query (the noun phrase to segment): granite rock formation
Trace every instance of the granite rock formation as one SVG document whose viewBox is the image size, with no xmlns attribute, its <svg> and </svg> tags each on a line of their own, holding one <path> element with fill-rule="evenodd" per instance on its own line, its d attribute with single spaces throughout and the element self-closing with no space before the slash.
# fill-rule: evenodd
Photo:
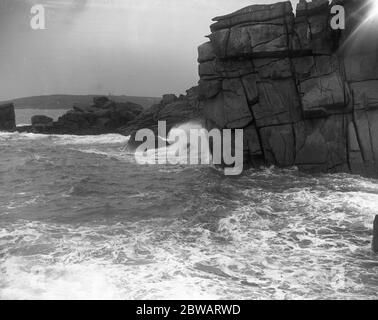
<svg viewBox="0 0 378 320">
<path fill-rule="evenodd" d="M 16 129 L 15 116 L 14 105 L 12 104 L 3 104 L 5 105 L 0 105 L 0 131 L 13 131 Z"/>
<path fill-rule="evenodd" d="M 244 129 L 244 150 L 246 166 L 275 165 L 281 167 L 296 166 L 303 170 L 311 172 L 337 172 L 341 171 L 373 175 L 378 174 L 378 38 L 375 33 L 378 27 L 364 22 L 369 11 L 366 0 L 334 0 L 330 5 L 328 0 L 315 0 L 308 2 L 301 0 L 294 15 L 290 1 L 267 5 L 252 5 L 228 15 L 214 18 L 208 41 L 199 47 L 199 92 L 207 128 L 234 129 Z M 331 7 L 338 4 L 344 5 L 347 17 L 345 30 L 332 30 L 331 25 Z"/>
<path fill-rule="evenodd" d="M 75 106 L 69 111 L 58 119 L 55 123 L 50 118 L 43 116 L 36 116 L 32 117 L 32 127 L 17 128 L 21 131 L 29 131 L 38 133 L 61 134 L 94 135 L 108 133 L 114 133 L 121 127 L 133 120 L 143 112 L 143 108 L 139 105 L 130 102 L 122 103 L 118 103 L 111 100 L 107 97 L 95 97 L 93 100 L 93 105 L 85 107 L 79 107 Z"/>
<path fill-rule="evenodd" d="M 186 95 L 177 96 L 173 94 L 168 94 L 163 96 L 159 104 L 154 105 L 142 113 L 135 119 L 119 130 L 119 133 L 131 136 L 129 143 L 130 149 L 134 149 L 141 143 L 134 140 L 136 132 L 140 129 L 151 129 L 157 137 L 158 121 L 166 121 L 167 134 L 173 127 L 191 121 L 202 121 L 202 107 L 199 98 L 199 87 L 192 87 L 191 89 L 187 90 Z"/>
<path fill-rule="evenodd" d="M 57 133 L 82 134 L 92 134 L 111 133 L 120 127 L 135 119 L 139 114 L 143 112 L 143 108 L 139 105 L 132 103 L 117 103 L 108 99 L 107 97 L 97 97 L 93 99 L 94 105 L 87 107 L 75 107 L 70 111 L 58 119 L 54 126 L 57 129 Z"/>
</svg>

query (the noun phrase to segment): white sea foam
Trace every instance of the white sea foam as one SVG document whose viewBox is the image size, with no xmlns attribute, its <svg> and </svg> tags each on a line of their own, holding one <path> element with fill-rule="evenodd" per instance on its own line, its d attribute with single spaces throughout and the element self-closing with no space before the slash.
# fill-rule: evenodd
<svg viewBox="0 0 378 320">
<path fill-rule="evenodd" d="M 81 136 L 73 135 L 52 135 L 40 134 L 28 133 L 0 132 L 0 141 L 12 141 L 35 140 L 41 140 L 56 144 L 57 145 L 80 145 L 103 144 L 126 144 L 129 140 L 131 136 L 125 136 L 117 134 L 90 135 Z"/>
<path fill-rule="evenodd" d="M 71 148 L 71 150 L 80 151 L 78 152 L 89 154 L 98 155 L 103 156 L 110 159 L 115 159 L 120 161 L 133 162 L 134 164 L 135 160 L 133 155 L 134 154 L 129 152 L 123 148 L 113 148 L 111 149 L 107 148 L 106 150 L 97 148 L 91 148 L 87 149 L 81 148 Z"/>
<path fill-rule="evenodd" d="M 0 132 L 0 141 L 19 140 L 36 140 L 47 137 L 47 135 L 39 134 L 28 133 L 8 132 Z"/>
<path fill-rule="evenodd" d="M 208 145 L 202 146 L 197 146 L 190 143 L 190 130 L 199 130 L 203 129 L 203 125 L 201 123 L 192 121 L 177 126 L 171 129 L 166 138 L 162 137 L 158 137 L 162 140 L 165 141 L 170 145 L 159 148 L 147 150 L 146 154 L 138 156 L 148 163 L 168 163 L 183 164 L 183 165 L 200 163 L 206 165 L 210 164 L 212 160 L 211 152 Z M 175 138 L 180 136 L 180 140 L 176 142 Z M 180 153 L 177 151 L 180 150 Z"/>
<path fill-rule="evenodd" d="M 165 242 L 163 246 L 156 246 L 151 242 L 150 235 L 152 231 L 151 227 L 141 223 L 124 226 L 118 226 L 91 228 L 82 227 L 77 229 L 37 223 L 28 223 L 19 225 L 11 230 L 0 230 L 0 245 L 3 238 L 14 239 L 15 249 L 18 253 L 1 260 L 2 273 L 6 282 L 0 284 L 0 299 L 143 299 L 214 299 L 219 297 L 216 292 L 206 287 L 206 281 L 188 276 L 190 272 L 182 261 L 183 257 L 168 249 L 170 242 Z M 42 245 L 36 246 L 36 242 L 52 242 L 50 250 L 46 250 Z M 130 232 L 135 227 L 139 232 Z M 28 248 L 24 247 L 24 241 L 28 243 Z M 63 235 L 55 239 L 54 235 Z M 23 232 L 17 229 L 22 226 Z"/>
<path fill-rule="evenodd" d="M 112 281 L 108 269 L 91 263 L 83 264 L 54 264 L 47 266 L 39 261 L 22 257 L 12 257 L 1 265 L 6 275 L 7 282 L 11 283 L 11 286 L 6 286 L 0 290 L 0 299 L 7 299 L 26 300 L 30 299 L 57 300 L 65 299 L 76 300 L 85 298 L 89 300 L 96 299 L 106 300 L 111 299 L 122 299 L 122 293 Z"/>
<path fill-rule="evenodd" d="M 56 144 L 61 145 L 81 145 L 104 144 L 126 144 L 129 140 L 131 136 L 125 136 L 117 134 L 105 134 L 101 135 L 97 135 L 77 136 L 70 135 L 60 136 L 51 136 L 56 139 Z"/>
<path fill-rule="evenodd" d="M 179 166 L 142 169 L 131 161 L 120 166 L 104 157 L 123 159 L 122 146 L 125 137 L 120 137 L 121 143 L 112 144 L 118 137 L 97 136 L 88 140 L 84 137 L 56 137 L 24 134 L 0 134 L 0 140 L 14 136 L 15 141 L 2 143 L 12 148 L 17 140 L 15 152 L 3 152 L 1 161 L 7 169 L 1 172 L 4 183 L 0 195 L 0 299 L 7 299 L 84 299 L 272 299 L 376 298 L 378 259 L 370 251 L 372 221 L 378 210 L 378 181 L 347 175 L 330 175 L 312 176 L 299 173 L 296 169 L 280 170 L 274 167 L 261 171 L 251 170 L 235 180 L 228 178 L 212 169 L 200 167 L 183 168 Z M 70 193 L 70 188 L 84 191 Z M 12 158 L 17 152 L 18 158 Z"/>
</svg>

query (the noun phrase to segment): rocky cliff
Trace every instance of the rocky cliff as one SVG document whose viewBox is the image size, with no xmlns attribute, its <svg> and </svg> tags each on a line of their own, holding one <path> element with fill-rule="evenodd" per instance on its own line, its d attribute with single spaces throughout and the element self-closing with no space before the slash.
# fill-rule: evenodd
<svg viewBox="0 0 378 320">
<path fill-rule="evenodd" d="M 15 116 L 14 105 L 12 104 L 3 104 L 5 105 L 0 105 L 0 131 L 12 131 L 16 129 Z"/>
<path fill-rule="evenodd" d="M 199 92 L 208 129 L 217 128 L 244 129 L 244 150 L 246 163 L 253 166 L 274 165 L 281 167 L 297 166 L 303 170 L 314 172 L 335 172 L 342 171 L 374 175 L 378 173 L 378 39 L 376 35 L 378 23 L 365 22 L 370 11 L 366 1 L 358 0 L 333 1 L 330 5 L 328 0 L 314 0 L 308 3 L 301 0 L 294 15 L 290 1 L 269 5 L 252 5 L 228 15 L 214 18 L 208 41 L 199 47 Z M 331 7 L 337 4 L 343 5 L 346 11 L 346 30 L 331 29 Z"/>
</svg>

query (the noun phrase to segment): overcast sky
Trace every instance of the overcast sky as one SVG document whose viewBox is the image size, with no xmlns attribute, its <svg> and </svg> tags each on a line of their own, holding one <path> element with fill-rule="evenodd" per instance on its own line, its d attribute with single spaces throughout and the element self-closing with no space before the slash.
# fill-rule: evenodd
<svg viewBox="0 0 378 320">
<path fill-rule="evenodd" d="M 160 96 L 167 92 L 181 93 L 197 83 L 197 46 L 208 40 L 204 37 L 209 34 L 209 26 L 213 17 L 231 12 L 252 4 L 277 2 L 279 0 L 35 0 L 0 0 L 0 101 L 19 97 L 60 93 L 67 94 L 118 94 L 148 96 Z M 33 3 L 45 4 L 47 12 L 47 30 L 34 31 L 30 28 L 31 10 Z M 294 5 L 299 1 L 293 0 Z"/>
</svg>

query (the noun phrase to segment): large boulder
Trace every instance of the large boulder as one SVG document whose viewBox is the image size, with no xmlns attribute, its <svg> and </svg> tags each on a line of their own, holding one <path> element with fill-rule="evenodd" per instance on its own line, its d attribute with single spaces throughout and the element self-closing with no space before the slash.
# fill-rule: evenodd
<svg viewBox="0 0 378 320">
<path fill-rule="evenodd" d="M 253 5 L 249 6 L 230 14 L 222 16 L 216 17 L 212 20 L 217 22 L 211 25 L 211 31 L 214 32 L 218 30 L 229 28 L 239 25 L 244 24 L 257 24 L 261 23 L 265 24 L 272 23 L 284 23 L 286 16 L 293 17 L 292 7 L 290 1 L 280 2 L 280 3 L 265 5 Z"/>
<path fill-rule="evenodd" d="M 31 118 L 31 122 L 33 126 L 38 125 L 53 125 L 53 119 L 47 116 L 43 115 L 36 115 Z"/>
<path fill-rule="evenodd" d="M 43 115 L 36 115 L 31 118 L 32 128 L 33 132 L 41 133 L 45 133 L 49 132 L 53 130 L 53 124 L 54 120 L 51 118 L 47 116 Z"/>
<path fill-rule="evenodd" d="M 0 131 L 14 131 L 16 128 L 14 104 L 5 104 L 4 105 L 0 105 Z"/>
<path fill-rule="evenodd" d="M 213 52 L 219 58 L 233 58 L 247 56 L 251 57 L 266 56 L 283 56 L 289 53 L 289 45 L 291 41 L 291 34 L 292 22 L 294 18 L 290 1 L 280 3 L 271 5 L 254 5 L 247 7 L 229 15 L 213 18 L 216 22 L 211 27 L 212 32 L 209 36 L 213 50 L 209 49 L 209 45 L 200 47 L 200 54 L 199 61 L 202 62 L 206 56 L 209 57 L 205 52 Z"/>
</svg>

